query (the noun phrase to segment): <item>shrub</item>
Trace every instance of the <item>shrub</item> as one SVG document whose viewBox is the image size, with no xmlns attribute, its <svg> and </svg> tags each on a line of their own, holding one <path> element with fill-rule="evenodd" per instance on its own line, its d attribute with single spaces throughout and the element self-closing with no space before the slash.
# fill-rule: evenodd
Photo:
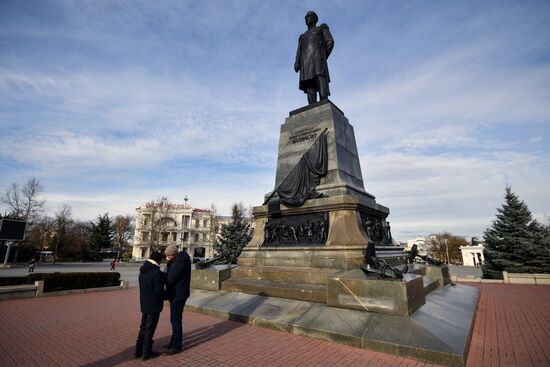
<svg viewBox="0 0 550 367">
<path fill-rule="evenodd" d="M 114 286 L 119 285 L 120 281 L 120 273 L 116 272 L 86 272 L 64 273 L 55 272 L 57 273 L 39 273 L 29 274 L 27 277 L 27 283 L 32 284 L 36 281 L 44 280 L 44 292 L 50 292 L 77 289 L 81 289 Z"/>
<path fill-rule="evenodd" d="M 10 277 L 0 277 L 0 286 L 20 285 L 27 284 L 27 277 L 23 276 L 17 277 L 14 276 Z"/>
</svg>

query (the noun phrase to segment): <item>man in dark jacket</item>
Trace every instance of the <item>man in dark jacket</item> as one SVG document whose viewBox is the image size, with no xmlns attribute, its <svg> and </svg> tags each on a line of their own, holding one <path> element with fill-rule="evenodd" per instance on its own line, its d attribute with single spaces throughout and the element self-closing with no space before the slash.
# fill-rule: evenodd
<svg viewBox="0 0 550 367">
<path fill-rule="evenodd" d="M 177 246 L 171 245 L 165 249 L 165 255 L 168 261 L 166 277 L 166 290 L 168 299 L 170 302 L 170 320 L 172 327 L 172 336 L 169 345 L 167 345 L 165 353 L 169 355 L 181 352 L 183 335 L 182 322 L 182 316 L 184 307 L 190 293 L 191 260 L 186 251 L 178 252 Z"/>
<path fill-rule="evenodd" d="M 152 350 L 153 342 L 153 336 L 159 320 L 159 315 L 163 308 L 164 300 L 166 295 L 164 287 L 165 283 L 165 275 L 160 269 L 159 265 L 162 259 L 162 255 L 158 252 L 153 252 L 149 258 L 140 269 L 139 277 L 140 299 L 140 303 L 142 315 L 139 334 L 136 343 L 135 358 L 143 357 L 143 360 L 158 357 L 159 353 Z"/>
</svg>

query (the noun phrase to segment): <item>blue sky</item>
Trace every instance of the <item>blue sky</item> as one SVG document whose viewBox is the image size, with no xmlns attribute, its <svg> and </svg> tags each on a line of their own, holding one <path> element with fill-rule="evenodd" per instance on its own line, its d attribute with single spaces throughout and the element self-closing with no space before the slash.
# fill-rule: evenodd
<svg viewBox="0 0 550 367">
<path fill-rule="evenodd" d="M 65 202 L 72 206 L 75 218 L 88 220 L 107 211 L 112 214 L 133 214 L 135 208 L 164 194 L 179 204 L 187 194 L 193 207 L 209 207 L 213 202 L 222 214 L 228 214 L 231 203 L 241 201 L 247 205 L 260 205 L 264 194 L 273 189 L 280 127 L 289 111 L 307 104 L 293 69 L 298 35 L 305 30 L 304 14 L 312 8 L 329 25 L 336 44 L 329 60 L 332 101 L 343 110 L 355 129 L 366 190 L 376 196 L 379 203 L 390 207 L 393 235 L 399 240 L 446 230 L 464 236 L 481 236 L 502 203 L 506 183 L 527 203 L 535 216 L 544 221 L 550 210 L 550 1 L 232 1 L 0 1 L 0 190 L 35 175 L 43 184 L 50 214 Z"/>
</svg>

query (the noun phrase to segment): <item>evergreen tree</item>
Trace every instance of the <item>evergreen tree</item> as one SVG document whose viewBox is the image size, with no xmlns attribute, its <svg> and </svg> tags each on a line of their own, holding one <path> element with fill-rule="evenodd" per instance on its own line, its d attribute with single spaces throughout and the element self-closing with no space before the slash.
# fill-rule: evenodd
<svg viewBox="0 0 550 367">
<path fill-rule="evenodd" d="M 220 231 L 214 244 L 214 248 L 218 255 L 222 256 L 224 262 L 231 263 L 235 261 L 244 247 L 252 239 L 252 231 L 249 224 L 245 221 L 245 210 L 242 205 L 235 203 L 232 208 L 232 217 L 230 222 L 222 225 Z"/>
<path fill-rule="evenodd" d="M 111 219 L 107 212 L 103 215 L 98 215 L 98 223 L 91 222 L 91 232 L 90 245 L 92 251 L 96 253 L 100 252 L 101 249 L 109 248 L 113 247 L 114 241 L 115 232 L 112 223 Z"/>
<path fill-rule="evenodd" d="M 529 268 L 528 271 L 534 273 L 550 273 L 550 224 L 543 225 L 535 221 L 532 224 L 532 231 L 533 229 L 536 252 L 529 260 L 526 264 Z"/>
<path fill-rule="evenodd" d="M 546 227 L 533 220 L 531 213 L 526 204 L 522 201 L 512 192 L 511 187 L 507 186 L 505 192 L 505 202 L 502 207 L 497 209 L 498 213 L 490 228 L 485 231 L 484 236 L 485 245 L 484 250 L 485 261 L 482 267 L 484 278 L 502 278 L 502 270 L 513 273 L 538 272 L 544 272 L 545 268 L 544 263 L 548 264 L 549 240 L 548 231 Z M 548 272 L 548 266 L 545 271 Z"/>
</svg>

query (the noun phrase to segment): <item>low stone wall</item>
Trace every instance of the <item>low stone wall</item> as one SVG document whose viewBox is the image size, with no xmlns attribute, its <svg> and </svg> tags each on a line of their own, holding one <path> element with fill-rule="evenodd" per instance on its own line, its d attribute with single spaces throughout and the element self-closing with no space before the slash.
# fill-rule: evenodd
<svg viewBox="0 0 550 367">
<path fill-rule="evenodd" d="M 550 274 L 542 274 L 520 273 L 509 273 L 505 271 L 503 273 L 503 279 L 486 279 L 470 277 L 459 277 L 455 275 L 451 277 L 452 281 L 463 282 L 493 283 L 510 284 L 529 284 L 550 285 Z"/>
<path fill-rule="evenodd" d="M 36 281 L 34 285 L 20 285 L 0 287 L 0 300 L 23 298 L 36 298 L 56 296 L 74 294 L 109 291 L 124 289 L 128 289 L 129 285 L 129 281 L 121 281 L 119 286 L 80 289 L 43 293 L 44 285 L 44 281 Z"/>
<path fill-rule="evenodd" d="M 44 283 L 43 281 L 36 281 L 34 285 L 30 284 L 20 285 L 4 286 L 0 287 L 0 300 L 14 299 L 27 298 L 32 298 L 41 297 L 43 293 Z"/>
<path fill-rule="evenodd" d="M 519 284 L 541 284 L 550 285 L 550 274 L 533 274 L 511 273 L 503 272 L 504 283 Z"/>
</svg>

